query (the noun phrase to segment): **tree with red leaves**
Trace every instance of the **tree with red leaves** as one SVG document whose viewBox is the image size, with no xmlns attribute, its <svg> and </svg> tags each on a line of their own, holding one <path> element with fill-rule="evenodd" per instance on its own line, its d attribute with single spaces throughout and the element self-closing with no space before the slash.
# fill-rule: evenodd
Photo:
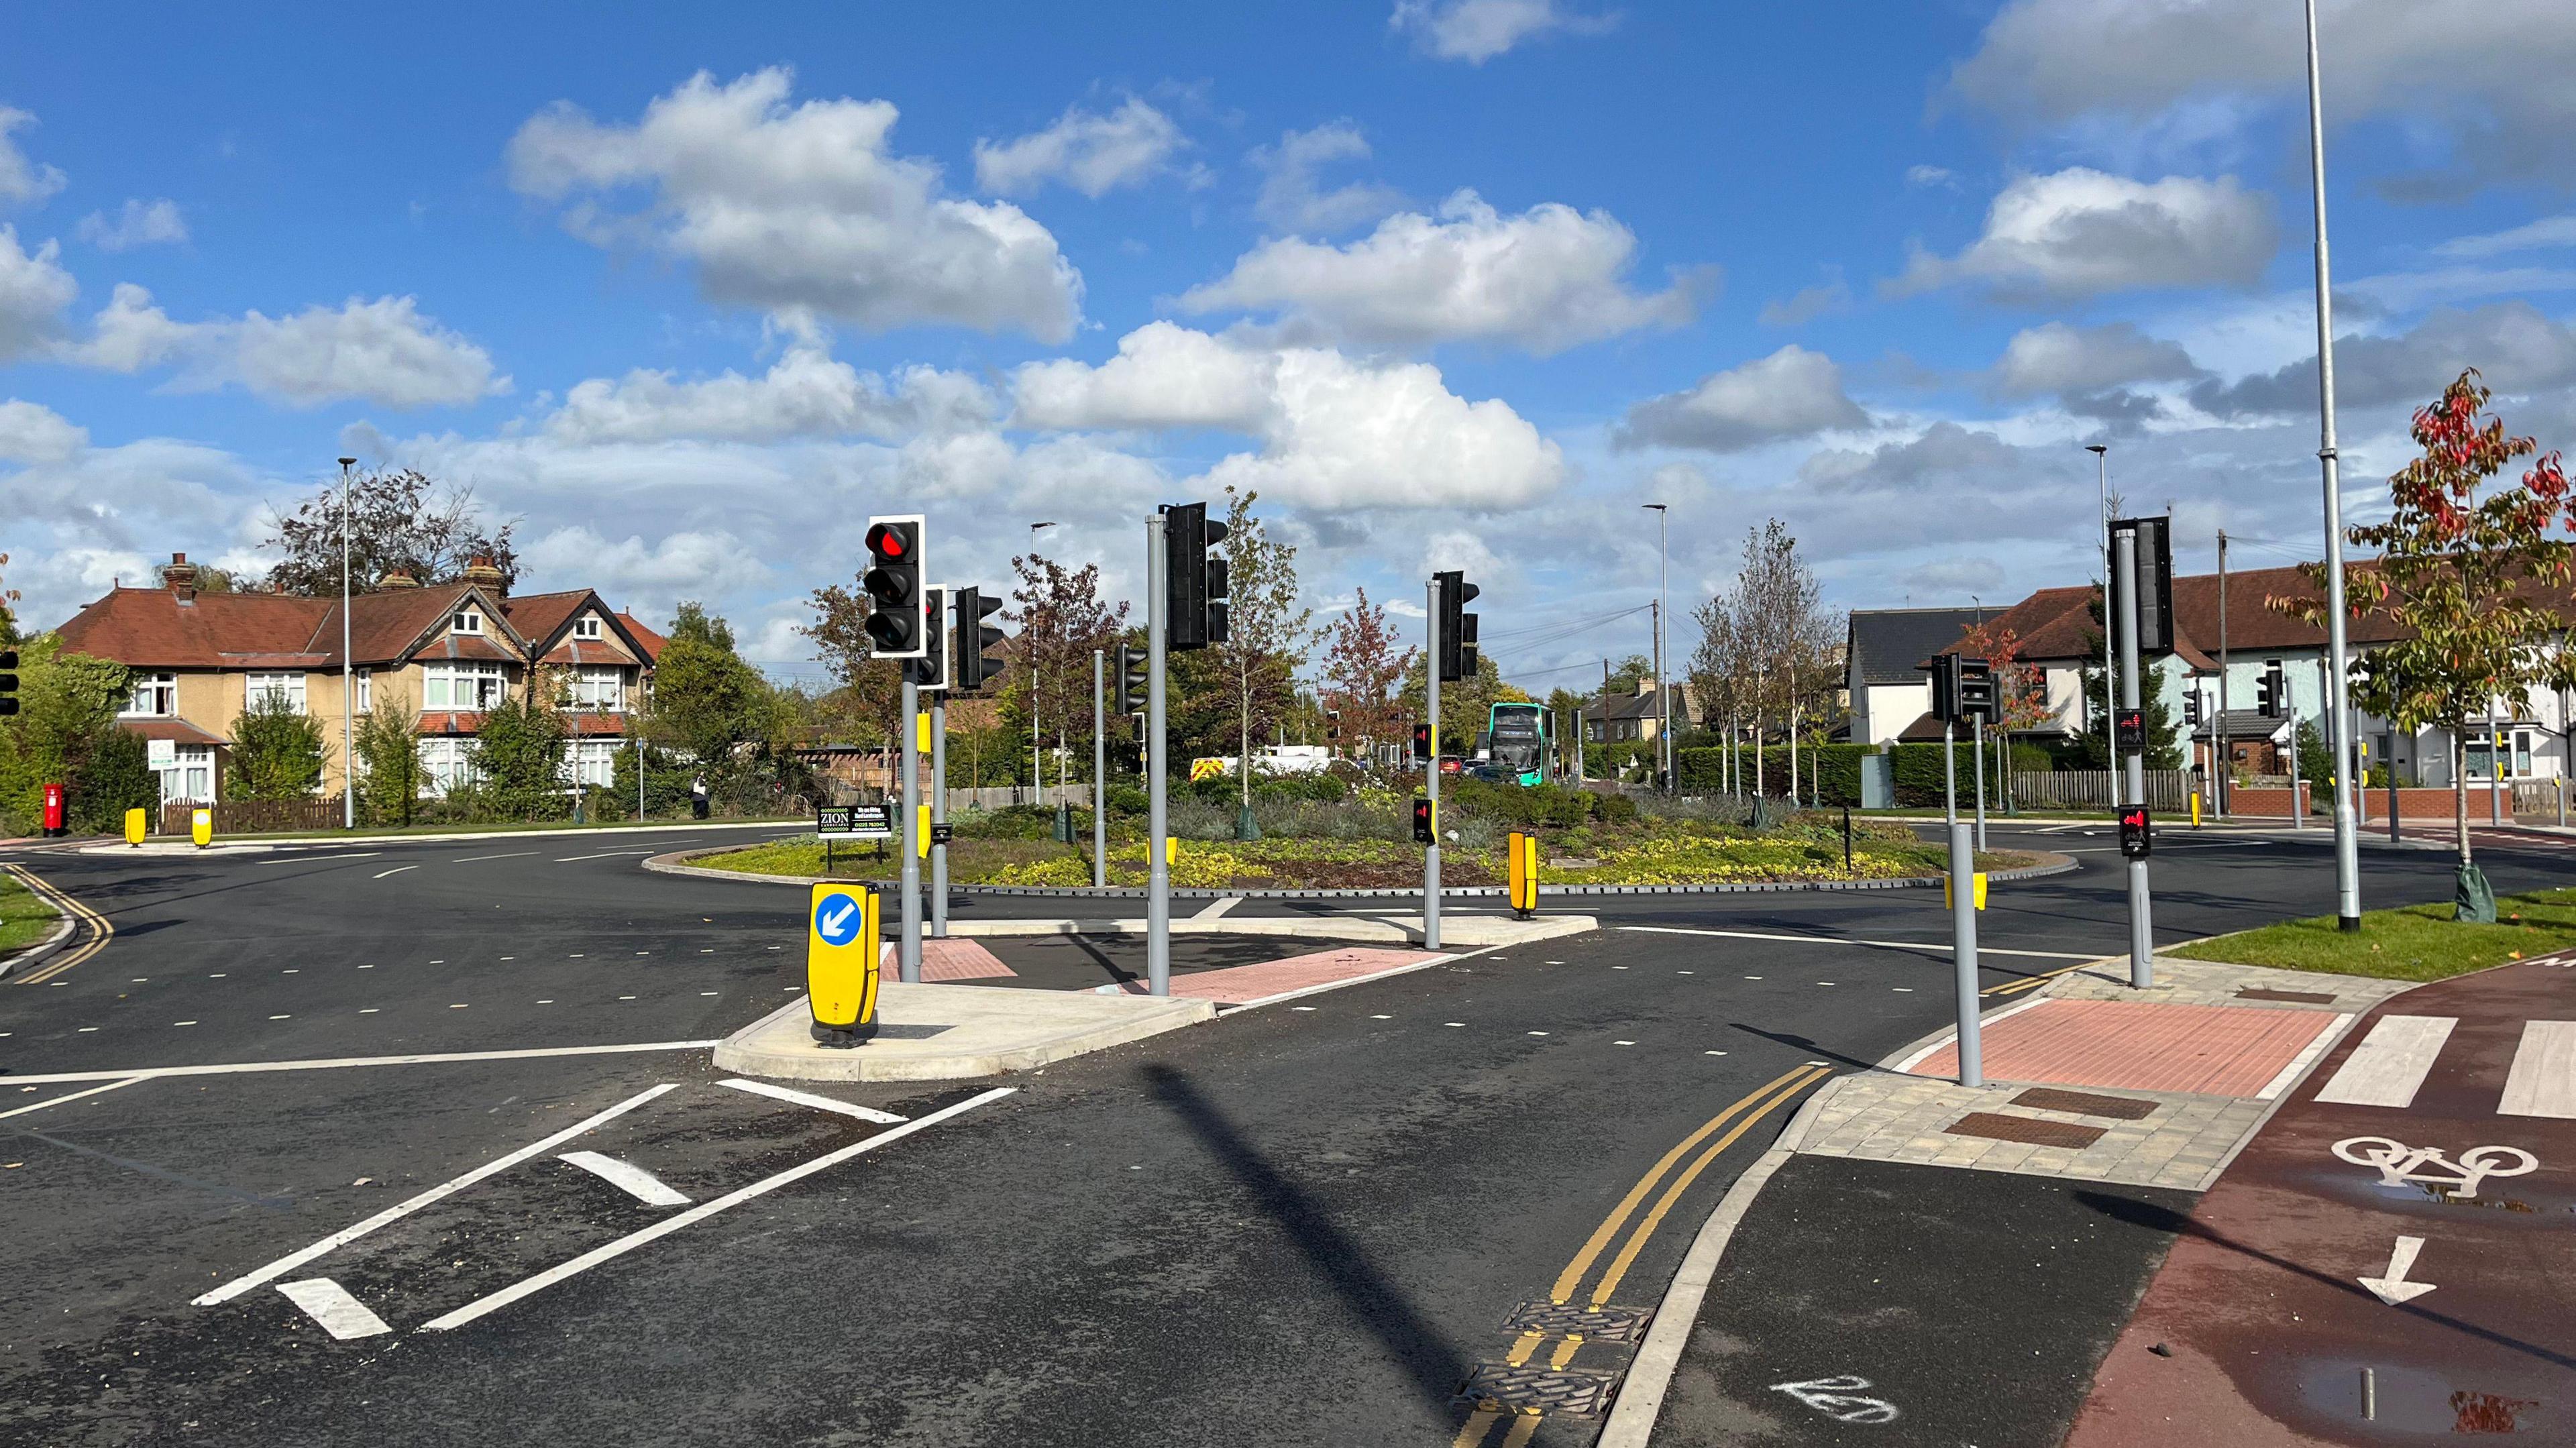
<svg viewBox="0 0 2576 1448">
<path fill-rule="evenodd" d="M 2468 720 L 2499 700 L 2518 700 L 2531 689 L 2576 687 L 2576 667 L 2561 636 L 2566 624 L 2557 607 L 2576 575 L 2576 547 L 2557 534 L 2576 530 L 2559 452 L 2536 457 L 2514 488 L 2491 488 L 2488 483 L 2515 459 L 2538 453 L 2534 439 L 2508 436 L 2501 420 L 2483 414 L 2491 394 L 2472 368 L 2413 418 L 2412 435 L 2424 452 L 2390 479 L 2393 511 L 2387 522 L 2350 527 L 2348 539 L 2379 554 L 2376 564 L 2347 571 L 2347 602 L 2354 618 L 2382 610 L 2403 630 L 2400 638 L 2361 659 L 2354 701 L 2409 734 L 2435 727 L 2451 736 L 2460 919 L 2494 920 L 2492 895 L 2472 861 L 2468 832 L 2465 730 Z M 2275 609 L 2322 626 L 2325 605 L 2316 597 L 2266 600 Z M 2319 594 L 2326 582 L 2322 564 L 2303 569 Z"/>
<path fill-rule="evenodd" d="M 2003 729 L 2013 732 L 2031 731 L 2055 720 L 2047 699 L 2044 670 L 2018 662 L 2023 644 L 2015 631 L 1996 620 L 1965 629 L 1956 650 L 1962 657 L 1987 659 L 1997 684 Z"/>
<path fill-rule="evenodd" d="M 1410 645 L 1399 649 L 1384 605 L 1371 602 L 1361 587 L 1352 608 L 1336 616 L 1326 630 L 1327 651 L 1322 667 L 1322 703 L 1340 714 L 1339 727 L 1343 740 L 1383 745 L 1397 740 L 1401 728 L 1399 687 L 1420 651 Z"/>
</svg>

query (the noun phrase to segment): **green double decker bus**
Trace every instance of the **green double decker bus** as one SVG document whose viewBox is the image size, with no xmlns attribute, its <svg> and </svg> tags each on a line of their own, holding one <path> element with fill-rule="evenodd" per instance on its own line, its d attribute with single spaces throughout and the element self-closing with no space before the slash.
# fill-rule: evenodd
<svg viewBox="0 0 2576 1448">
<path fill-rule="evenodd" d="M 1548 710 L 1538 703 L 1509 702 L 1491 705 L 1487 729 L 1489 765 L 1506 780 L 1524 786 L 1549 784 L 1554 773 L 1554 755 Z"/>
</svg>

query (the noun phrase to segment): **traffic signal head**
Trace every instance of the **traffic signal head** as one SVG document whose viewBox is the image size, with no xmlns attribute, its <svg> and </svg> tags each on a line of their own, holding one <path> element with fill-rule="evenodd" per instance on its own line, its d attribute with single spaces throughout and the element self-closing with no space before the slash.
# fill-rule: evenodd
<svg viewBox="0 0 2576 1448">
<path fill-rule="evenodd" d="M 19 711 L 19 680 L 16 671 L 20 659 L 16 650 L 0 650 L 0 716 L 16 715 Z"/>
<path fill-rule="evenodd" d="M 1148 649 L 1121 643 L 1117 649 L 1116 706 L 1114 712 L 1122 714 L 1141 714 L 1148 710 L 1150 682 L 1150 660 Z"/>
<path fill-rule="evenodd" d="M 1955 682 L 1957 717 L 1962 722 L 1977 721 L 1992 725 L 2000 721 L 2001 714 L 1998 684 L 1988 660 L 1978 658 L 1955 658 Z"/>
<path fill-rule="evenodd" d="M 1413 728 L 1413 757 L 1418 760 L 1427 761 L 1432 758 L 1432 732 L 1428 723 L 1417 723 Z"/>
<path fill-rule="evenodd" d="M 872 559 L 862 582 L 874 605 L 865 626 L 878 658 L 920 658 L 925 654 L 928 630 L 923 627 L 922 545 L 925 519 L 922 514 L 872 518 L 865 539 Z"/>
<path fill-rule="evenodd" d="M 1478 615 L 1463 612 L 1464 605 L 1480 595 L 1480 587 L 1464 580 L 1463 572 L 1453 570 L 1434 574 L 1439 600 L 1435 626 L 1435 652 L 1442 682 L 1460 681 L 1477 672 L 1480 662 L 1476 651 Z"/>
<path fill-rule="evenodd" d="M 923 654 L 909 663 L 918 691 L 940 691 L 949 688 L 951 681 L 945 613 L 949 590 L 944 585 L 929 585 L 922 590 Z"/>
<path fill-rule="evenodd" d="M 1003 606 L 1000 597 L 987 597 L 980 587 L 966 587 L 955 592 L 956 678 L 958 688 L 974 691 L 998 676 L 1005 667 L 1005 660 L 987 655 L 985 651 L 1002 643 L 1003 631 L 983 621 Z"/>
<path fill-rule="evenodd" d="M 1208 549 L 1223 541 L 1229 531 L 1225 523 L 1208 521 L 1205 502 L 1163 506 L 1165 529 L 1165 644 L 1169 651 L 1188 651 L 1227 641 L 1229 636 L 1226 600 L 1229 589 L 1228 563 L 1222 558 L 1209 558 Z"/>
<path fill-rule="evenodd" d="M 2187 691 L 2184 697 L 2184 713 L 2186 725 L 2195 726 L 2201 725 L 2203 712 L 2201 697 L 2199 691 L 2195 688 Z"/>
<path fill-rule="evenodd" d="M 1961 718 L 1958 682 L 1958 655 L 1945 653 L 1933 656 L 1924 667 L 1929 676 L 1930 700 L 1930 714 L 1946 722 L 1956 722 Z"/>
<path fill-rule="evenodd" d="M 2119 849 L 2124 858 L 2146 858 L 2151 854 L 2152 842 L 2149 813 L 2146 807 L 2141 805 L 2122 806 L 2119 812 Z"/>
<path fill-rule="evenodd" d="M 1412 802 L 1413 835 L 1416 842 L 1427 845 L 1435 843 L 1436 837 L 1433 802 L 1427 797 L 1415 797 Z"/>
</svg>

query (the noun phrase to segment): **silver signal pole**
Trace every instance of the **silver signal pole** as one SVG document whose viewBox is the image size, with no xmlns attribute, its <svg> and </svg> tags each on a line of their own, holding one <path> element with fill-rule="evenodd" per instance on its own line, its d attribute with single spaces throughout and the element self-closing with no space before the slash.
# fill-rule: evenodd
<svg viewBox="0 0 2576 1448">
<path fill-rule="evenodd" d="M 2330 280 L 2319 62 L 2315 0 L 2307 0 L 2306 11 L 2312 181 L 2316 235 L 2314 252 L 2321 411 L 2320 447 L 2326 556 L 2329 669 L 2326 710 L 2331 720 L 2329 737 L 2337 762 L 2330 780 L 2340 930 L 2351 932 L 2360 930 L 2355 782 L 2348 692 L 2348 665 L 2334 388 Z"/>
<path fill-rule="evenodd" d="M 2096 444 L 2086 446 L 2097 458 L 2097 480 L 2099 495 L 2097 526 L 2100 538 L 2105 590 L 2104 647 L 2104 697 L 2106 740 L 2106 764 L 2115 777 L 2118 770 L 2114 715 L 2116 711 L 2114 697 L 2117 686 L 2114 658 L 2114 636 L 2117 622 L 2109 616 L 2111 608 L 2111 571 L 2113 564 L 2107 484 L 2107 445 Z"/>
<path fill-rule="evenodd" d="M 2113 534 L 2115 577 L 2124 582 L 2115 590 L 2120 653 L 2122 708 L 2133 710 L 2141 708 L 2136 536 L 2134 528 Z M 2153 985 L 2153 954 L 2148 860 L 2133 857 L 2126 862 L 2130 908 L 2131 974 L 2133 988 L 2146 989 Z M 2136 807 L 2145 806 L 2144 749 L 2129 752 L 2125 761 L 2126 803 Z M 2118 746 L 2116 714 L 2109 739 L 2115 750 Z"/>
<path fill-rule="evenodd" d="M 913 664 L 909 660 L 902 662 L 901 709 L 902 812 L 900 882 L 902 905 L 898 961 L 900 981 L 917 984 L 921 977 L 922 937 L 919 820 L 919 755 L 918 742 L 919 696 Z"/>
<path fill-rule="evenodd" d="M 1167 833 L 1167 763 L 1165 755 L 1166 656 L 1168 587 L 1167 520 L 1159 511 L 1147 519 L 1148 570 L 1148 674 L 1147 761 L 1149 804 L 1147 955 L 1149 992 L 1157 997 L 1170 995 L 1169 876 Z"/>
<path fill-rule="evenodd" d="M 1426 713 L 1430 742 L 1430 756 L 1426 768 L 1426 792 L 1430 804 L 1431 838 L 1424 851 L 1424 949 L 1439 950 L 1440 862 L 1441 819 L 1438 801 L 1441 754 L 1439 727 L 1440 674 L 1442 638 L 1440 583 L 1435 576 L 1427 586 L 1429 648 L 1426 652 Z"/>
<path fill-rule="evenodd" d="M 1972 756 L 1975 761 L 1975 843 L 1977 849 L 1984 850 L 1988 846 L 1985 783 L 1983 777 L 1988 762 L 1984 750 L 1983 714 L 1973 720 L 1973 739 Z"/>
<path fill-rule="evenodd" d="M 1944 720 L 1945 788 L 1948 819 L 1947 835 L 1953 935 L 1959 1081 L 1963 1087 L 1976 1088 L 1983 1086 L 1980 1030 L 1974 856 L 1970 827 L 1957 819 L 1954 758 L 1955 750 L 1955 722 Z"/>
<path fill-rule="evenodd" d="M 1104 651 L 1095 649 L 1094 654 L 1094 822 L 1093 886 L 1098 890 L 1106 887 L 1106 845 L 1104 669 L 1105 663 Z"/>
<path fill-rule="evenodd" d="M 931 708 L 932 754 L 931 805 L 934 826 L 947 822 L 945 750 L 945 693 L 934 698 Z M 934 828 L 931 852 L 931 936 L 945 939 L 948 934 L 948 846 L 937 838 L 938 832 Z M 953 670 L 956 662 L 951 658 L 945 666 Z"/>
</svg>

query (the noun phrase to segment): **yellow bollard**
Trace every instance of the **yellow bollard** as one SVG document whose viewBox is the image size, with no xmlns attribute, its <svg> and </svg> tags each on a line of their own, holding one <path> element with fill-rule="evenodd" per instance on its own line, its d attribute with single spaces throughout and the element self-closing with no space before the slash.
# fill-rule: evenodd
<svg viewBox="0 0 2576 1448">
<path fill-rule="evenodd" d="M 2199 792 L 2195 790 L 2190 792 L 2189 799 L 2191 825 L 2195 828 L 2200 827 L 2202 822 L 2202 800 Z"/>
<path fill-rule="evenodd" d="M 213 832 L 211 809 L 201 807 L 193 810 L 191 820 L 191 835 L 193 843 L 202 849 L 210 844 Z"/>
<path fill-rule="evenodd" d="M 130 845 L 139 846 L 144 840 L 148 832 L 147 823 L 147 811 L 142 808 L 131 808 L 125 814 L 124 826 L 126 840 Z"/>
<path fill-rule="evenodd" d="M 878 896 L 860 885 L 826 882 L 813 885 L 809 899 L 808 995 L 816 1039 L 831 1045 L 853 1045 L 876 1034 L 876 1004 L 883 965 Z"/>
</svg>

